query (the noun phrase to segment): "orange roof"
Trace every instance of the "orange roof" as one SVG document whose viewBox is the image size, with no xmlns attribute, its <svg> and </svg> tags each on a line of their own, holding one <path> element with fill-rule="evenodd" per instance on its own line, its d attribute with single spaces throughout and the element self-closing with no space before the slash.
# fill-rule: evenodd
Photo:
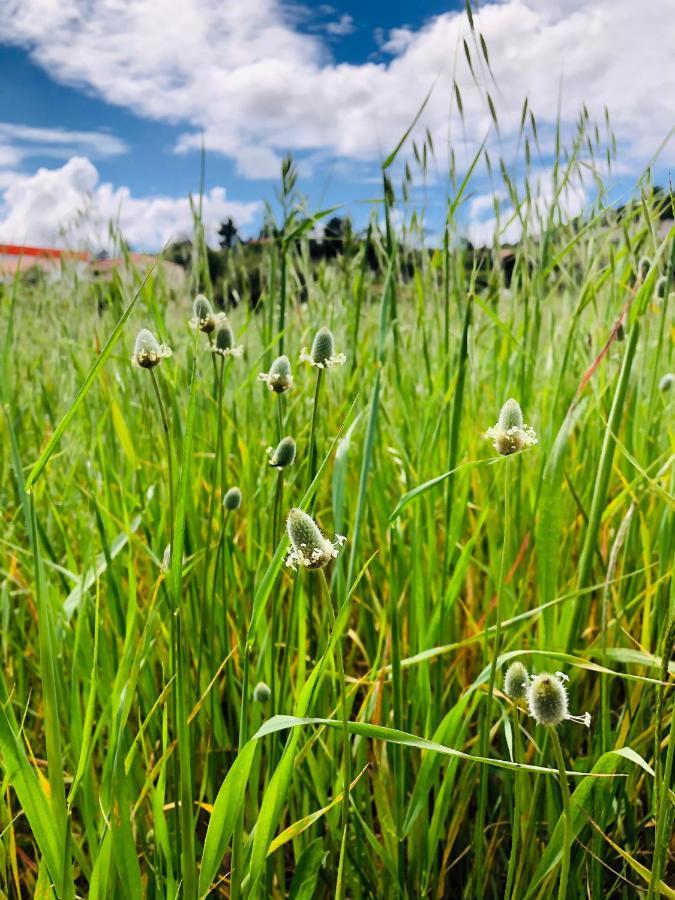
<svg viewBox="0 0 675 900">
<path fill-rule="evenodd" d="M 84 251 L 73 251 L 54 248 L 45 248 L 22 245 L 6 244 L 0 244 L 0 255 L 27 257 L 43 257 L 56 259 L 65 258 L 74 258 L 82 260 L 87 260 L 91 259 L 91 253 Z"/>
</svg>

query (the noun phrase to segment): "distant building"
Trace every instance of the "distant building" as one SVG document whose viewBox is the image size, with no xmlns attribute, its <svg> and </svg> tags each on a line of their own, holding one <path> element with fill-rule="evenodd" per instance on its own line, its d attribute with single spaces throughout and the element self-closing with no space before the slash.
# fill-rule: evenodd
<svg viewBox="0 0 675 900">
<path fill-rule="evenodd" d="M 114 271 L 123 276 L 137 276 L 144 277 L 152 266 L 156 266 L 163 274 L 170 288 L 179 290 L 184 287 L 186 278 L 185 271 L 180 265 L 149 254 L 129 253 L 127 257 L 100 258 L 91 259 L 87 268 L 89 275 L 95 279 L 110 280 Z"/>
<path fill-rule="evenodd" d="M 80 276 L 95 279 L 109 280 L 115 270 L 125 278 L 144 277 L 153 264 L 160 268 L 170 287 L 178 291 L 184 287 L 186 277 L 183 268 L 177 264 L 161 259 L 149 254 L 131 253 L 127 257 L 97 258 L 90 252 L 9 244 L 0 244 L 0 281 L 11 281 L 17 274 L 39 269 L 50 279 L 60 279 L 64 267 L 75 268 Z"/>
<path fill-rule="evenodd" d="M 83 269 L 91 260 L 91 253 L 65 250 L 54 248 L 47 248 L 24 245 L 6 244 L 0 244 L 0 280 L 6 281 L 11 280 L 19 273 L 34 269 L 41 269 L 49 278 L 59 278 L 64 265 L 74 265 L 79 269 Z"/>
</svg>

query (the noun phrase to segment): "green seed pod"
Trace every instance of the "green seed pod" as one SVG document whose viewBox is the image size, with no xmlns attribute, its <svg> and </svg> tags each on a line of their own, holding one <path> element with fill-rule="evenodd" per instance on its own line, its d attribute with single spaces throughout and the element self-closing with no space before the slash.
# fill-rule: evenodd
<svg viewBox="0 0 675 900">
<path fill-rule="evenodd" d="M 232 486 L 226 493 L 223 499 L 223 505 L 226 510 L 233 511 L 239 509 L 242 501 L 242 493 L 238 486 Z"/>
<path fill-rule="evenodd" d="M 219 326 L 216 335 L 216 347 L 221 353 L 232 349 L 234 345 L 234 335 L 229 323 L 225 322 Z"/>
<path fill-rule="evenodd" d="M 523 416 L 521 408 L 517 401 L 513 398 L 509 398 L 502 407 L 499 418 L 499 424 L 504 430 L 508 430 L 512 428 L 519 428 L 523 426 Z"/>
<path fill-rule="evenodd" d="M 287 356 L 283 355 L 275 359 L 270 368 L 269 373 L 261 373 L 258 378 L 266 382 L 270 390 L 278 393 L 282 393 L 290 389 L 293 385 L 290 362 Z"/>
<path fill-rule="evenodd" d="M 334 543 L 325 538 L 314 521 L 308 514 L 297 508 L 292 508 L 289 513 L 287 521 L 287 531 L 292 545 L 292 549 L 286 561 L 287 565 L 293 568 L 299 565 L 312 569 L 324 568 L 329 561 L 338 555 L 338 548 L 346 539 L 337 534 Z"/>
<path fill-rule="evenodd" d="M 212 305 L 208 299 L 202 294 L 198 294 L 193 303 L 193 318 L 191 321 L 191 325 L 203 332 L 208 333 L 212 332 L 216 326 L 216 321 Z"/>
<path fill-rule="evenodd" d="M 163 358 L 170 357 L 172 352 L 169 347 L 160 344 L 152 332 L 144 328 L 139 331 L 136 337 L 132 359 L 132 365 L 143 368 L 152 368 L 160 363 Z"/>
<path fill-rule="evenodd" d="M 253 698 L 255 702 L 261 703 L 265 703 L 269 701 L 271 697 L 271 691 L 269 686 L 263 682 L 258 682 L 253 689 Z"/>
<path fill-rule="evenodd" d="M 537 723 L 550 727 L 555 727 L 568 717 L 568 704 L 566 688 L 558 677 L 547 673 L 543 673 L 533 678 L 528 687 L 527 696 L 530 715 L 534 717 Z"/>
<path fill-rule="evenodd" d="M 506 672 L 504 680 L 504 692 L 512 699 L 517 700 L 525 698 L 527 693 L 528 681 L 528 672 L 521 661 L 516 661 L 509 666 Z"/>
<path fill-rule="evenodd" d="M 334 356 L 334 340 L 332 332 L 324 325 L 316 334 L 313 341 L 311 351 L 311 358 L 315 365 L 325 366 L 328 361 Z"/>
<path fill-rule="evenodd" d="M 278 444 L 274 450 L 270 452 L 269 465 L 280 470 L 293 464 L 296 456 L 296 443 L 292 436 L 285 436 Z"/>
<path fill-rule="evenodd" d="M 659 390 L 663 393 L 670 391 L 675 381 L 675 375 L 671 373 L 667 373 L 663 375 L 659 382 Z"/>
</svg>

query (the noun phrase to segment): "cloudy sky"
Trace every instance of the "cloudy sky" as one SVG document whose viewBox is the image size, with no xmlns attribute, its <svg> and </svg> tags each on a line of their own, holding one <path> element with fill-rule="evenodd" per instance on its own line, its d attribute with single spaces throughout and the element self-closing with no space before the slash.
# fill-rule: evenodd
<svg viewBox="0 0 675 900">
<path fill-rule="evenodd" d="M 313 3 L 254 0 L 215 3 L 210 0 L 3 0 L 0 12 L 0 241 L 49 245 L 102 245 L 110 218 L 117 221 L 134 248 L 151 249 L 190 231 L 189 193 L 198 190 L 201 141 L 208 151 L 204 216 L 209 228 L 231 215 L 245 234 L 260 228 L 264 200 L 273 200 L 282 156 L 291 151 L 299 164 L 300 186 L 313 208 L 339 204 L 359 223 L 366 222 L 378 193 L 379 165 L 406 130 L 427 93 L 434 87 L 415 134 L 432 133 L 437 158 L 415 200 L 425 207 L 431 226 L 446 202 L 448 148 L 452 146 L 460 172 L 486 136 L 496 155 L 515 154 L 522 104 L 526 96 L 539 126 L 543 150 L 538 160 L 544 193 L 551 137 L 559 111 L 564 131 L 570 133 L 583 105 L 601 125 L 608 107 L 618 144 L 617 189 L 627 192 L 675 124 L 675 0 L 647 4 L 634 0 L 495 0 L 475 6 L 473 36 L 462 3 L 421 0 Z M 465 210 L 470 235 L 489 229 L 493 213 L 489 182 L 479 180 Z M 666 184 L 675 163 L 675 140 L 668 141 L 655 164 L 656 180 Z M 583 208 L 590 195 L 581 188 L 569 199 L 571 213 Z M 465 124 L 460 123 L 452 96 L 455 81 L 461 90 Z M 501 132 L 495 134 L 486 100 L 488 90 L 498 114 Z M 477 32 L 485 36 L 491 72 L 480 55 Z M 470 73 L 463 48 L 466 38 L 475 71 Z"/>
</svg>

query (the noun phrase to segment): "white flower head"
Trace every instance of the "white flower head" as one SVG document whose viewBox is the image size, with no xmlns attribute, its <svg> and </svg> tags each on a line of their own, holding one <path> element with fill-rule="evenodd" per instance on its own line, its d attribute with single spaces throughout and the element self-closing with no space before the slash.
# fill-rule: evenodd
<svg viewBox="0 0 675 900">
<path fill-rule="evenodd" d="M 215 340 L 210 346 L 211 351 L 225 357 L 240 357 L 243 353 L 243 345 L 235 345 L 234 333 L 229 322 L 224 314 L 218 314 L 216 321 L 217 327 Z"/>
<path fill-rule="evenodd" d="M 198 294 L 193 303 L 193 316 L 189 323 L 192 328 L 206 333 L 210 333 L 214 331 L 217 324 L 217 320 L 210 302 L 206 296 L 202 294 Z"/>
<path fill-rule="evenodd" d="M 346 362 L 346 357 L 344 353 L 335 354 L 334 349 L 334 339 L 331 331 L 324 325 L 316 334 L 313 341 L 311 350 L 308 354 L 307 347 L 303 348 L 300 354 L 300 362 L 306 362 L 315 368 L 322 369 L 333 368 Z"/>
<path fill-rule="evenodd" d="M 506 672 L 504 679 L 504 692 L 512 699 L 517 700 L 525 698 L 527 692 L 528 682 L 528 673 L 523 663 L 517 660 L 510 665 Z"/>
<path fill-rule="evenodd" d="M 138 333 L 135 342 L 133 355 L 131 358 L 132 365 L 141 368 L 152 368 L 159 364 L 162 359 L 170 357 L 172 353 L 171 349 L 167 346 L 159 343 L 153 333 L 147 329 L 141 329 Z"/>
<path fill-rule="evenodd" d="M 339 550 L 347 539 L 341 535 L 336 535 L 332 542 L 323 535 L 314 521 L 308 514 L 294 507 L 290 511 L 287 521 L 287 530 L 292 546 L 286 561 L 286 565 L 295 570 L 299 566 L 311 569 L 317 569 L 325 567 L 330 561 L 338 556 Z"/>
<path fill-rule="evenodd" d="M 575 722 L 590 728 L 591 722 L 591 714 L 587 712 L 582 715 L 573 715 L 569 713 L 567 690 L 560 673 L 553 674 L 543 673 L 530 676 L 530 681 L 527 687 L 527 702 L 530 715 L 534 717 L 537 723 L 550 727 L 555 727 L 566 720 Z"/>
<path fill-rule="evenodd" d="M 270 368 L 269 373 L 262 372 L 258 374 L 258 379 L 266 383 L 270 391 L 277 393 L 282 393 L 293 387 L 293 380 L 291 372 L 290 362 L 287 356 L 283 355 L 275 359 Z"/>
<path fill-rule="evenodd" d="M 523 422 L 522 410 L 516 400 L 509 398 L 502 408 L 498 422 L 487 430 L 485 437 L 493 441 L 495 449 L 500 455 L 505 456 L 521 451 L 529 449 L 538 443 L 537 435 L 533 428 Z"/>
</svg>

